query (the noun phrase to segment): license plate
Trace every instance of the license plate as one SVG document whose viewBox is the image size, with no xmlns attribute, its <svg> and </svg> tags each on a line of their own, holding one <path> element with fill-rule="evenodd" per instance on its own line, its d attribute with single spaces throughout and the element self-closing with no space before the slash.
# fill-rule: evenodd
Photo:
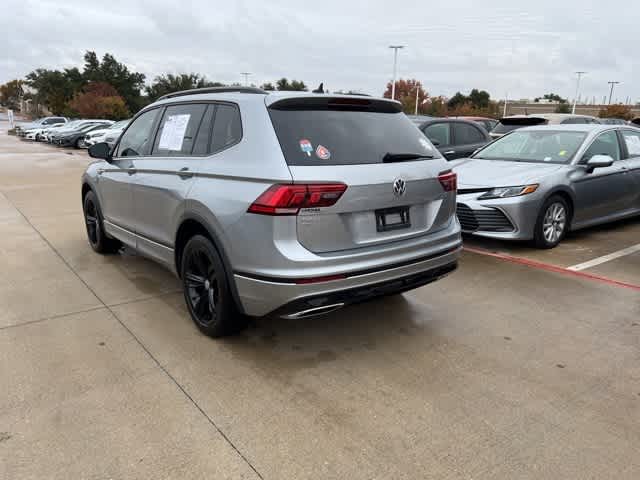
<svg viewBox="0 0 640 480">
<path fill-rule="evenodd" d="M 411 225 L 409 213 L 409 207 L 396 207 L 392 208 L 375 210 L 377 232 L 383 232 L 393 230 L 409 228 Z"/>
</svg>

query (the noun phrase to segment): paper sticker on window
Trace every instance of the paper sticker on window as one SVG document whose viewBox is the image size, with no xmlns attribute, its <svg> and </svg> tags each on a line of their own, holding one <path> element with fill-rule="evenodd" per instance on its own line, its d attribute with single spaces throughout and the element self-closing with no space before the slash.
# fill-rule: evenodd
<svg viewBox="0 0 640 480">
<path fill-rule="evenodd" d="M 328 160 L 331 156 L 331 154 L 329 150 L 325 147 L 321 145 L 317 145 L 319 146 L 316 149 L 316 156 L 321 159 L 324 160 Z"/>
<path fill-rule="evenodd" d="M 559 156 L 565 156 L 567 153 L 567 151 L 565 150 L 563 150 L 559 152 Z"/>
<path fill-rule="evenodd" d="M 184 137 L 189 121 L 191 114 L 180 114 L 178 115 L 169 115 L 163 124 L 162 131 L 158 146 L 159 150 L 180 151 L 182 148 Z"/>
<path fill-rule="evenodd" d="M 311 156 L 311 152 L 314 150 L 310 141 L 306 139 L 300 139 L 299 143 L 301 150 L 309 156 Z"/>
<path fill-rule="evenodd" d="M 626 133 L 625 131 L 624 136 L 629 154 L 635 156 L 640 154 L 640 138 L 637 134 L 631 133 Z"/>
</svg>

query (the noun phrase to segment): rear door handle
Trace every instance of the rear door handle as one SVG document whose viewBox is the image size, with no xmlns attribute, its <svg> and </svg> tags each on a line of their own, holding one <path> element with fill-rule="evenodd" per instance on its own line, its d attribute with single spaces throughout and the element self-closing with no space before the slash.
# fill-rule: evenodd
<svg viewBox="0 0 640 480">
<path fill-rule="evenodd" d="M 455 151 L 447 151 L 443 153 L 446 155 L 450 155 L 455 154 Z"/>
<path fill-rule="evenodd" d="M 127 168 L 127 172 L 129 175 L 133 175 L 138 172 L 137 171 L 137 170 L 133 168 L 129 168 L 128 170 Z"/>
<path fill-rule="evenodd" d="M 193 177 L 193 173 L 189 171 L 189 167 L 184 167 L 180 169 L 178 174 L 181 178 L 185 179 Z"/>
</svg>

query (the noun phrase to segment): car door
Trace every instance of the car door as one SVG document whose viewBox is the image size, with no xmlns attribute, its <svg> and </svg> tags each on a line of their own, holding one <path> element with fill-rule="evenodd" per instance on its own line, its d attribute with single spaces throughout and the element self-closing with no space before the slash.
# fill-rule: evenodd
<svg viewBox="0 0 640 480">
<path fill-rule="evenodd" d="M 105 222 L 105 229 L 113 236 L 132 246 L 136 245 L 135 233 L 136 228 L 133 205 L 132 184 L 135 173 L 133 159 L 144 157 L 150 153 L 153 140 L 153 135 L 161 109 L 155 108 L 144 112 L 136 117 L 124 133 L 116 147 L 111 161 L 98 170 L 98 191 L 100 203 Z"/>
<path fill-rule="evenodd" d="M 573 185 L 576 196 L 576 200 L 574 220 L 577 223 L 587 223 L 615 216 L 628 210 L 631 206 L 634 193 L 634 187 L 633 180 L 622 157 L 622 153 L 618 136 L 615 130 L 610 130 L 597 136 L 584 153 L 579 163 L 580 167 L 574 174 Z M 593 155 L 609 155 L 615 160 L 611 167 L 599 168 L 590 173 L 586 170 L 586 163 Z"/>
<path fill-rule="evenodd" d="M 451 125 L 452 128 L 454 151 L 451 158 L 462 158 L 470 156 L 474 151 L 488 143 L 488 140 L 484 132 L 478 126 L 473 123 L 460 122 L 456 122 Z"/>
<path fill-rule="evenodd" d="M 184 201 L 207 151 L 215 105 L 204 103 L 184 103 L 167 106 L 161 116 L 150 156 L 140 157 L 133 160 L 136 172 L 133 184 L 133 213 L 137 236 L 137 248 L 141 253 L 167 263 L 172 262 L 175 227 L 184 208 Z"/>
<path fill-rule="evenodd" d="M 422 127 L 423 133 L 448 161 L 452 159 L 455 152 L 452 137 L 450 122 L 442 121 L 440 122 L 433 122 Z"/>
<path fill-rule="evenodd" d="M 640 131 L 628 129 L 624 129 L 619 132 L 623 142 L 623 148 L 625 156 L 624 165 L 627 169 L 629 174 L 633 180 L 634 190 L 635 194 L 631 200 L 632 208 L 640 210 Z"/>
</svg>

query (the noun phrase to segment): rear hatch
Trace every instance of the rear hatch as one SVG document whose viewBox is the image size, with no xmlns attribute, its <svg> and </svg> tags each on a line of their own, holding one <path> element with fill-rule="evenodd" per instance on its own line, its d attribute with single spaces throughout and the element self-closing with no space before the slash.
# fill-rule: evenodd
<svg viewBox="0 0 640 480">
<path fill-rule="evenodd" d="M 543 125 L 547 124 L 548 120 L 542 117 L 530 116 L 523 116 L 521 117 L 507 117 L 500 119 L 499 123 L 491 130 L 490 134 L 492 138 L 497 138 L 517 129 L 530 126 Z"/>
<path fill-rule="evenodd" d="M 321 254 L 389 244 L 428 234 L 446 227 L 455 210 L 455 186 L 447 192 L 438 178 L 448 167 L 438 152 L 400 110 L 399 104 L 384 100 L 337 97 L 296 97 L 274 102 L 269 107 L 269 112 L 285 158 L 295 183 L 311 184 L 322 183 L 344 183 L 348 187 L 336 204 L 327 207 L 301 209 L 297 217 L 297 233 L 299 242 L 309 250 Z"/>
</svg>

